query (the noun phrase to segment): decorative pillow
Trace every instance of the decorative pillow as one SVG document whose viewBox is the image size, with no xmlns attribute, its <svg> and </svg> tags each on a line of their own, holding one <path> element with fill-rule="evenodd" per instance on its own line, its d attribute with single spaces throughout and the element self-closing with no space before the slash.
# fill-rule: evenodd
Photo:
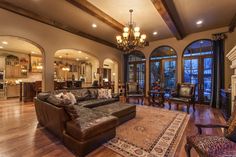
<svg viewBox="0 0 236 157">
<path fill-rule="evenodd" d="M 73 94 L 70 92 L 66 93 L 66 94 L 69 98 L 71 102 L 72 106 L 73 105 L 76 103 L 76 99 L 74 95 L 75 94 Z"/>
<path fill-rule="evenodd" d="M 65 109 L 68 114 L 72 120 L 74 120 L 78 118 L 79 118 L 79 114 L 74 106 L 75 105 L 68 105 L 64 107 L 66 108 Z"/>
<path fill-rule="evenodd" d="M 43 101 L 46 101 L 50 95 L 50 93 L 46 92 L 42 92 L 38 94 L 37 98 Z"/>
<path fill-rule="evenodd" d="M 232 115 L 227 124 L 229 125 L 229 127 L 226 131 L 225 136 L 230 140 L 236 142 L 236 114 L 235 116 L 236 112 L 236 109 L 235 109 Z"/>
<path fill-rule="evenodd" d="M 89 89 L 90 94 L 90 98 L 92 98 L 96 99 L 98 96 L 98 89 Z"/>
<path fill-rule="evenodd" d="M 106 98 L 104 99 L 112 98 L 111 89 L 98 89 L 98 97 L 99 99 L 103 99 Z"/>
<path fill-rule="evenodd" d="M 47 99 L 48 102 L 54 105 L 59 107 L 63 107 L 71 104 L 71 101 L 68 99 L 60 98 L 54 95 L 50 95 Z"/>
</svg>

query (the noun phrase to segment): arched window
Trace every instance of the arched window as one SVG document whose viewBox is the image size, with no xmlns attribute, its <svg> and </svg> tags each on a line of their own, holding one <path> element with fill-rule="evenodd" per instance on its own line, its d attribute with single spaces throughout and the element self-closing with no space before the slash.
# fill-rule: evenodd
<svg viewBox="0 0 236 157">
<path fill-rule="evenodd" d="M 212 42 L 213 41 L 204 39 L 202 40 L 198 40 L 191 43 L 185 48 L 183 55 L 183 82 L 187 82 L 191 83 L 196 84 L 196 98 L 199 103 L 209 103 L 211 99 L 212 83 L 213 57 Z"/>
<path fill-rule="evenodd" d="M 145 62 L 146 60 L 144 54 L 140 51 L 136 51 L 138 50 L 131 52 L 128 56 L 128 79 L 127 77 L 128 82 L 138 82 L 139 86 L 140 89 L 143 90 L 145 89 Z"/>
<path fill-rule="evenodd" d="M 165 89 L 170 89 L 175 88 L 176 82 L 176 70 L 177 56 L 176 51 L 172 48 L 168 46 L 162 46 L 155 49 L 154 50 L 151 54 L 150 59 L 150 88 L 153 88 L 155 82 L 159 82 Z"/>
</svg>

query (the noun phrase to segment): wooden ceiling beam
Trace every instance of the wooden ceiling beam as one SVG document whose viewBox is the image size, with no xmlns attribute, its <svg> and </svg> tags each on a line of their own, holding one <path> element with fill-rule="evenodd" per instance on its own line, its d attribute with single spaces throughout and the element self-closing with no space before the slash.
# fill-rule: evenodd
<svg viewBox="0 0 236 157">
<path fill-rule="evenodd" d="M 0 8 L 10 11 L 23 16 L 37 21 L 43 23 L 57 28 L 71 33 L 88 39 L 102 44 L 113 48 L 117 48 L 116 44 L 112 43 L 100 38 L 94 36 L 81 31 L 75 28 L 64 24 L 49 18 L 50 17 L 45 17 L 35 13 L 29 10 L 24 9 L 6 1 L 2 1 L 1 3 L 0 1 Z"/>
<path fill-rule="evenodd" d="M 122 32 L 124 27 L 124 25 L 123 25 L 104 12 L 86 0 L 65 0 L 67 1 L 76 7 L 95 17 L 100 20 L 104 23 L 107 24 L 116 30 L 120 32 Z"/>
<path fill-rule="evenodd" d="M 233 32 L 236 26 L 236 14 L 235 14 L 230 23 L 229 28 L 229 32 Z"/>
<path fill-rule="evenodd" d="M 171 31 L 174 36 L 179 40 L 183 39 L 184 35 L 183 30 L 180 29 L 177 24 L 181 24 L 180 20 L 178 16 L 178 14 L 172 0 L 151 0 L 153 4 L 162 18 L 164 20 L 168 27 Z"/>
</svg>

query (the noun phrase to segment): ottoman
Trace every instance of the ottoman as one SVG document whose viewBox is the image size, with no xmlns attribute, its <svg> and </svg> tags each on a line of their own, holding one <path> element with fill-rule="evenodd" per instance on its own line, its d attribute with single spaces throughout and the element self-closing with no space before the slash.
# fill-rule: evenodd
<svg viewBox="0 0 236 157">
<path fill-rule="evenodd" d="M 112 115 L 118 118 L 118 123 L 119 125 L 135 117 L 136 115 L 136 105 L 127 104 L 127 103 L 116 102 L 111 104 L 110 104 L 97 107 L 93 108 L 94 110 L 98 110 Z"/>
</svg>

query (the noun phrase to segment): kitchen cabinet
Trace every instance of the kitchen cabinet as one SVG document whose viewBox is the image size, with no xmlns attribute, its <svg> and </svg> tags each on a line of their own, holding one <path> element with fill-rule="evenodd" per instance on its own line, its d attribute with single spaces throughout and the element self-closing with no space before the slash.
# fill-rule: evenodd
<svg viewBox="0 0 236 157">
<path fill-rule="evenodd" d="M 12 85 L 7 85 L 6 90 L 6 94 L 7 98 L 12 98 L 21 96 L 20 95 L 20 85 L 19 84 L 16 84 Z"/>
</svg>

